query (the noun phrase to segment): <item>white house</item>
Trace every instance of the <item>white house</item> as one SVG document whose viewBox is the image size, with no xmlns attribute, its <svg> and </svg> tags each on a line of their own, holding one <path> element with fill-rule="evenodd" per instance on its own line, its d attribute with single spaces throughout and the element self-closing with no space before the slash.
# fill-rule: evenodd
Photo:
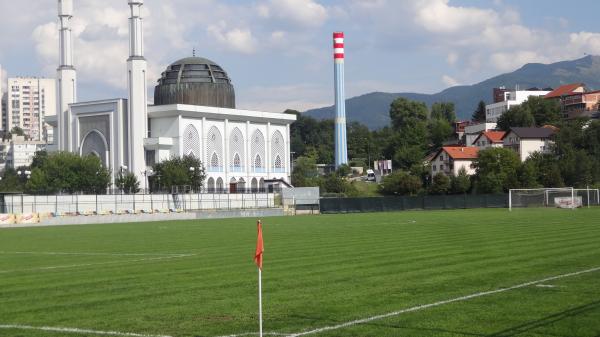
<svg viewBox="0 0 600 337">
<path fill-rule="evenodd" d="M 551 151 L 551 146 L 554 144 L 552 140 L 555 130 L 551 128 L 525 127 L 515 127 L 505 134 L 503 138 L 503 147 L 510 148 L 517 152 L 521 161 L 525 161 L 529 156 L 535 152 L 548 153 Z"/>
<path fill-rule="evenodd" d="M 502 114 L 510 109 L 511 107 L 519 105 L 526 101 L 529 97 L 536 96 L 544 96 L 551 92 L 544 90 L 515 90 L 513 91 L 508 91 L 504 92 L 504 99 L 503 101 L 487 105 L 486 106 L 486 121 L 495 123 Z"/>
<path fill-rule="evenodd" d="M 492 147 L 503 147 L 503 141 L 502 139 L 505 134 L 505 131 L 485 131 L 476 138 L 471 145 L 475 146 L 481 150 L 486 149 Z"/>
<path fill-rule="evenodd" d="M 463 168 L 466 170 L 467 174 L 471 175 L 475 174 L 474 162 L 477 158 L 479 149 L 476 147 L 455 147 L 449 146 L 447 147 L 442 147 L 435 155 L 431 161 L 431 175 L 434 176 L 439 173 L 442 173 L 448 175 L 458 175 L 459 171 Z"/>
</svg>

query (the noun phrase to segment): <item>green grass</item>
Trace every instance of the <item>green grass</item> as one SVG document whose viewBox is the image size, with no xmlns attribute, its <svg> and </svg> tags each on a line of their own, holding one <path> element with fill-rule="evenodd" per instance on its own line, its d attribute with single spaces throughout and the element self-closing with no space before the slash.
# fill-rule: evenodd
<svg viewBox="0 0 600 337">
<path fill-rule="evenodd" d="M 500 209 L 336 215 L 264 219 L 265 256 L 263 277 L 265 331 L 295 333 L 426 304 L 600 266 L 600 209 L 560 210 L 520 210 L 512 212 Z M 0 325 L 12 324 L 89 329 L 181 337 L 225 335 L 257 331 L 257 273 L 252 260 L 256 236 L 253 219 L 229 219 L 136 224 L 113 224 L 0 230 Z M 544 283 L 549 287 L 531 286 L 438 306 L 313 335 L 318 336 L 593 336 L 600 336 L 600 271 Z M 0 336 L 22 337 L 97 336 L 92 334 L 82 334 L 0 329 Z M 71 255 L 44 255 L 39 252 L 75 253 Z M 78 253 L 103 253 L 107 255 L 82 255 Z M 13 252 L 38 252 L 34 254 L 17 254 Z M 168 254 L 196 254 L 181 257 Z"/>
<path fill-rule="evenodd" d="M 361 197 L 377 197 L 382 196 L 380 192 L 379 191 L 379 186 L 377 183 L 373 182 L 369 182 L 357 180 L 356 180 L 351 183 L 357 190 L 357 195 Z"/>
</svg>

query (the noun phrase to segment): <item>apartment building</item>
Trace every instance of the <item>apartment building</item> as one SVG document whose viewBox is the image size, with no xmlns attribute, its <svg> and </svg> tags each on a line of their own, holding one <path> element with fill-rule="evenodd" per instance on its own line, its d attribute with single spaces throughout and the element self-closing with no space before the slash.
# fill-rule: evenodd
<svg viewBox="0 0 600 337">
<path fill-rule="evenodd" d="M 55 79 L 24 77 L 14 77 L 7 80 L 7 90 L 6 109 L 2 116 L 0 129 L 7 132 L 16 127 L 23 129 L 25 134 L 30 140 L 37 141 L 46 141 L 50 135 L 45 136 L 50 128 L 45 122 L 45 117 L 56 115 L 56 84 Z"/>
<path fill-rule="evenodd" d="M 499 117 L 501 116 L 513 106 L 517 106 L 525 102 L 529 97 L 536 96 L 544 97 L 551 92 L 550 88 L 546 89 L 531 88 L 526 90 L 507 90 L 503 88 L 496 88 L 493 93 L 495 101 L 499 101 L 489 105 L 486 105 L 486 121 L 489 123 L 496 123 Z M 503 100 L 499 102 L 501 97 Z"/>
</svg>

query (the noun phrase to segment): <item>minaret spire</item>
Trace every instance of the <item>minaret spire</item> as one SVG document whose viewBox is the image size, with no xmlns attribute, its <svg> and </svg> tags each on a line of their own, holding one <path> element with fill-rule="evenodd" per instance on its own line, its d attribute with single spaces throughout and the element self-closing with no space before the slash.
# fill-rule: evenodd
<svg viewBox="0 0 600 337">
<path fill-rule="evenodd" d="M 130 54 L 128 60 L 128 87 L 129 91 L 128 106 L 128 121 L 129 137 L 128 146 L 129 170 L 137 176 L 139 181 L 146 179 L 142 172 L 146 171 L 144 140 L 147 136 L 147 84 L 146 79 L 147 63 L 144 57 L 143 34 L 143 21 L 141 15 L 144 0 L 128 0 L 128 4 L 130 8 L 129 28 L 130 50 Z"/>
<path fill-rule="evenodd" d="M 60 51 L 59 58 L 59 66 L 57 70 L 57 103 L 58 125 L 58 149 L 64 151 L 72 151 L 71 132 L 71 121 L 69 105 L 76 102 L 76 85 L 77 80 L 76 71 L 73 65 L 73 56 L 72 41 L 71 20 L 73 16 L 73 0 L 58 0 L 59 36 L 59 47 Z"/>
</svg>

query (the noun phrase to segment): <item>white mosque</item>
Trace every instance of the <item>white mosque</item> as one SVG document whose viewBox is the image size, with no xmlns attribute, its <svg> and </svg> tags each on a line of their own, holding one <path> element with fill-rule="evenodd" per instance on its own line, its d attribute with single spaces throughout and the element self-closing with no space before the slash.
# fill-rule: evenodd
<svg viewBox="0 0 600 337">
<path fill-rule="evenodd" d="M 243 188 L 264 188 L 266 181 L 278 180 L 289 181 L 290 173 L 290 124 L 296 120 L 295 115 L 235 109 L 235 90 L 225 70 L 212 61 L 198 57 L 185 58 L 173 63 L 164 71 L 155 88 L 153 105 L 147 103 L 146 61 L 144 57 L 142 8 L 144 0 L 128 0 L 131 14 L 129 20 L 130 56 L 127 61 L 128 89 L 128 98 L 113 99 L 85 102 L 77 102 L 77 77 L 74 65 L 70 22 L 73 14 L 73 0 L 58 0 L 58 14 L 60 22 L 60 61 L 57 77 L 57 117 L 48 118 L 48 123 L 54 128 L 55 150 L 75 152 L 84 155 L 92 154 L 98 156 L 106 167 L 113 171 L 113 179 L 122 169 L 134 173 L 143 184 L 153 164 L 176 156 L 193 155 L 200 158 L 206 170 L 207 176 L 204 187 L 209 190 L 225 190 L 234 191 Z"/>
</svg>

